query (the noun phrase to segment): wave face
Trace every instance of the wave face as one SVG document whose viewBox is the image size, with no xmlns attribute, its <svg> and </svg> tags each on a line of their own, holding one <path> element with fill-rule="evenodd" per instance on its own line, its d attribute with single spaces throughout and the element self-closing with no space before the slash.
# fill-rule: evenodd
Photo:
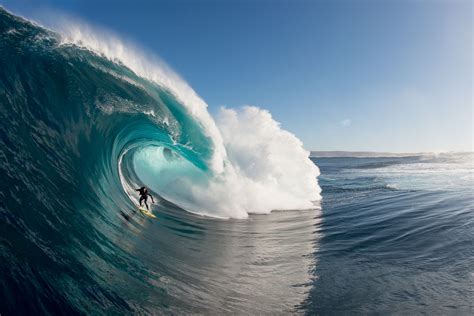
<svg viewBox="0 0 474 316">
<path fill-rule="evenodd" d="M 157 291 L 164 291 L 162 308 L 176 305 L 178 293 L 193 291 L 181 284 L 166 287 L 172 274 L 177 281 L 185 279 L 198 286 L 200 276 L 205 279 L 209 271 L 184 266 L 179 273 L 195 272 L 195 276 L 177 275 L 172 260 L 162 266 L 150 256 L 145 259 L 155 268 L 143 274 L 144 264 L 138 261 L 137 249 L 146 249 L 134 245 L 148 222 L 134 212 L 137 196 L 134 189 L 143 185 L 150 187 L 158 205 L 161 223 L 186 240 L 189 234 L 211 234 L 213 240 L 225 238 L 221 224 L 231 231 L 238 228 L 250 233 L 256 229 L 252 223 L 215 224 L 214 219 L 195 217 L 192 213 L 218 218 L 245 219 L 252 213 L 268 213 L 274 210 L 307 209 L 293 216 L 308 216 L 308 224 L 290 240 L 300 243 L 300 249 L 287 252 L 297 259 L 312 252 L 311 224 L 316 203 L 321 197 L 317 179 L 320 170 L 308 159 L 309 154 L 295 136 L 281 129 L 268 112 L 254 107 L 222 110 L 216 123 L 207 111 L 207 105 L 185 82 L 160 62 L 126 47 L 114 37 L 100 38 L 86 28 L 67 25 L 59 35 L 0 9 L 0 157 L 2 237 L 1 241 L 2 271 L 8 271 L 2 281 L 2 287 L 9 290 L 7 311 L 21 307 L 27 312 L 89 313 L 105 307 L 110 312 L 138 311 L 142 306 L 132 290 L 126 298 L 109 285 L 111 276 L 119 289 L 142 278 Z M 287 284 L 302 284 L 308 280 L 307 270 L 289 269 L 274 279 L 274 291 Z M 156 230 L 152 242 L 173 258 L 173 250 L 156 237 L 170 238 L 167 234 Z M 220 278 L 227 283 L 239 274 L 239 266 L 226 267 Z M 267 303 L 278 302 L 288 310 L 295 297 L 274 295 Z M 269 257 L 278 248 L 268 249 L 261 247 L 254 250 L 255 260 Z M 277 213 L 274 225 L 262 227 L 265 232 L 277 227 L 285 231 L 286 226 L 279 221 L 289 213 Z M 222 262 L 225 266 L 234 259 L 236 254 L 223 255 Z M 255 269 L 272 284 L 270 271 Z M 222 311 L 240 310 L 240 304 L 234 301 L 234 306 Z M 253 282 L 250 277 L 240 276 L 241 282 Z M 276 238 L 270 241 L 285 244 L 285 240 Z M 117 231 L 131 237 L 117 237 Z M 217 243 L 211 243 L 209 247 L 219 248 Z M 189 306 L 184 301 L 177 306 Z M 170 287 L 178 292 L 170 294 Z M 196 311 L 205 311 L 201 305 Z M 25 299 L 16 298 L 20 293 Z"/>
</svg>

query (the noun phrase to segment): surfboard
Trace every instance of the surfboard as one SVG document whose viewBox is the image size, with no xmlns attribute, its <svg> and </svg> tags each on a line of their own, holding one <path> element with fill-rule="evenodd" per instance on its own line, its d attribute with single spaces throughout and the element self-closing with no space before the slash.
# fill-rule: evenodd
<svg viewBox="0 0 474 316">
<path fill-rule="evenodd" d="M 150 211 L 145 208 L 141 207 L 138 207 L 138 208 L 141 212 L 143 214 L 146 216 L 153 218 L 156 218 L 156 216 Z"/>
</svg>

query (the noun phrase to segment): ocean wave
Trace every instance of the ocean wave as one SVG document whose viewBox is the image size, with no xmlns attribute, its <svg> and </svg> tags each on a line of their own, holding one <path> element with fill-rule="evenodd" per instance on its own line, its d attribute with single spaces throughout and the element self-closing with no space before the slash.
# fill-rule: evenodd
<svg viewBox="0 0 474 316">
<path fill-rule="evenodd" d="M 117 42 L 102 46 L 107 41 L 83 31 L 71 39 L 66 35 L 48 30 L 0 9 L 0 199 L 0 217 L 2 224 L 0 240 L 0 269 L 5 272 L 0 281 L 3 292 L 0 313 L 39 314 L 111 314 L 168 312 L 172 314 L 244 311 L 253 314 L 271 313 L 278 304 L 278 310 L 292 312 L 295 304 L 305 299 L 313 260 L 311 256 L 317 237 L 313 227 L 318 223 L 320 191 L 317 180 L 319 169 L 307 158 L 309 154 L 295 136 L 283 130 L 267 111 L 254 107 L 222 110 L 217 122 L 210 116 L 203 101 L 177 76 L 146 60 L 144 56 Z M 138 213 L 136 188 L 143 185 L 150 187 L 158 205 L 152 207 L 157 218 L 152 220 Z M 250 213 L 268 213 L 275 209 L 289 211 L 243 220 L 222 220 L 213 218 L 247 218 Z M 249 290 L 261 304 L 248 300 Z"/>
<path fill-rule="evenodd" d="M 57 167 L 59 173 L 67 173 L 69 168 L 82 171 L 81 179 L 75 179 L 79 184 L 99 181 L 103 192 L 114 192 L 113 201 L 125 201 L 124 194 L 130 200 L 126 204 L 136 203 L 133 188 L 143 185 L 149 186 L 155 194 L 178 205 L 188 211 L 214 217 L 231 218 L 246 218 L 249 213 L 267 213 L 276 209 L 309 209 L 321 198 L 317 178 L 320 170 L 308 159 L 309 153 L 295 136 L 281 128 L 267 111 L 250 106 L 235 110 L 222 108 L 217 124 L 207 111 L 207 104 L 177 75 L 158 59 L 126 45 L 116 37 L 97 33 L 85 25 L 69 21 L 61 24 L 61 32 L 53 32 L 2 11 L 2 54 L 10 58 L 8 66 L 4 61 L 2 84 L 3 108 L 11 110 L 3 118 L 15 121 L 16 117 L 29 116 L 30 126 L 25 126 L 25 121 L 3 131 L 8 142 L 10 133 L 20 137 L 36 137 L 37 155 L 46 150 L 40 144 L 47 144 L 52 160 L 42 161 L 38 168 L 44 170 L 54 167 L 56 161 L 75 159 L 67 166 Z M 88 197 L 94 187 L 83 187 L 78 194 Z M 36 129 L 32 135 L 29 128 Z M 94 174 L 86 173 L 90 168 Z"/>
</svg>

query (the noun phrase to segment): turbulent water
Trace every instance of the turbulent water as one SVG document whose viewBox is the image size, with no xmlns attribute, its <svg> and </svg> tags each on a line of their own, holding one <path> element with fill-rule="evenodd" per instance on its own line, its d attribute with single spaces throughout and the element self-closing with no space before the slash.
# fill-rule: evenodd
<svg viewBox="0 0 474 316">
<path fill-rule="evenodd" d="M 50 31 L 0 9 L 0 238 L 0 314 L 228 314 L 232 313 L 259 314 L 404 311 L 469 312 L 473 271 L 472 236 L 473 155 L 463 154 L 374 159 L 336 158 L 315 159 L 323 175 L 296 137 L 280 128 L 268 112 L 255 107 L 222 110 L 216 120 L 210 116 L 202 99 L 181 79 L 157 59 L 130 48 L 112 36 L 100 36 L 87 27 L 64 23 L 58 32 Z M 136 211 L 137 196 L 134 189 L 142 185 L 150 187 L 157 203 L 152 208 L 158 219 L 149 219 Z"/>
</svg>

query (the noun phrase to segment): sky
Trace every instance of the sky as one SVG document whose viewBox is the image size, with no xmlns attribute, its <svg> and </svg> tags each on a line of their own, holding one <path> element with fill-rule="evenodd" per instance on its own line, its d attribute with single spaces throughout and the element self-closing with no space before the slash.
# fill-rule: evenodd
<svg viewBox="0 0 474 316">
<path fill-rule="evenodd" d="M 282 127 L 301 139 L 308 150 L 337 150 L 411 152 L 432 151 L 472 151 L 474 147 L 473 78 L 473 5 L 471 1 L 344 0 L 334 1 L 265 1 L 261 0 L 221 1 L 180 0 L 174 1 L 112 1 L 0 0 L 0 4 L 13 13 L 42 21 L 65 14 L 91 25 L 110 31 L 160 57 L 188 82 L 209 106 L 209 110 L 214 116 L 221 106 L 234 107 L 253 105 L 269 110 Z"/>
</svg>

